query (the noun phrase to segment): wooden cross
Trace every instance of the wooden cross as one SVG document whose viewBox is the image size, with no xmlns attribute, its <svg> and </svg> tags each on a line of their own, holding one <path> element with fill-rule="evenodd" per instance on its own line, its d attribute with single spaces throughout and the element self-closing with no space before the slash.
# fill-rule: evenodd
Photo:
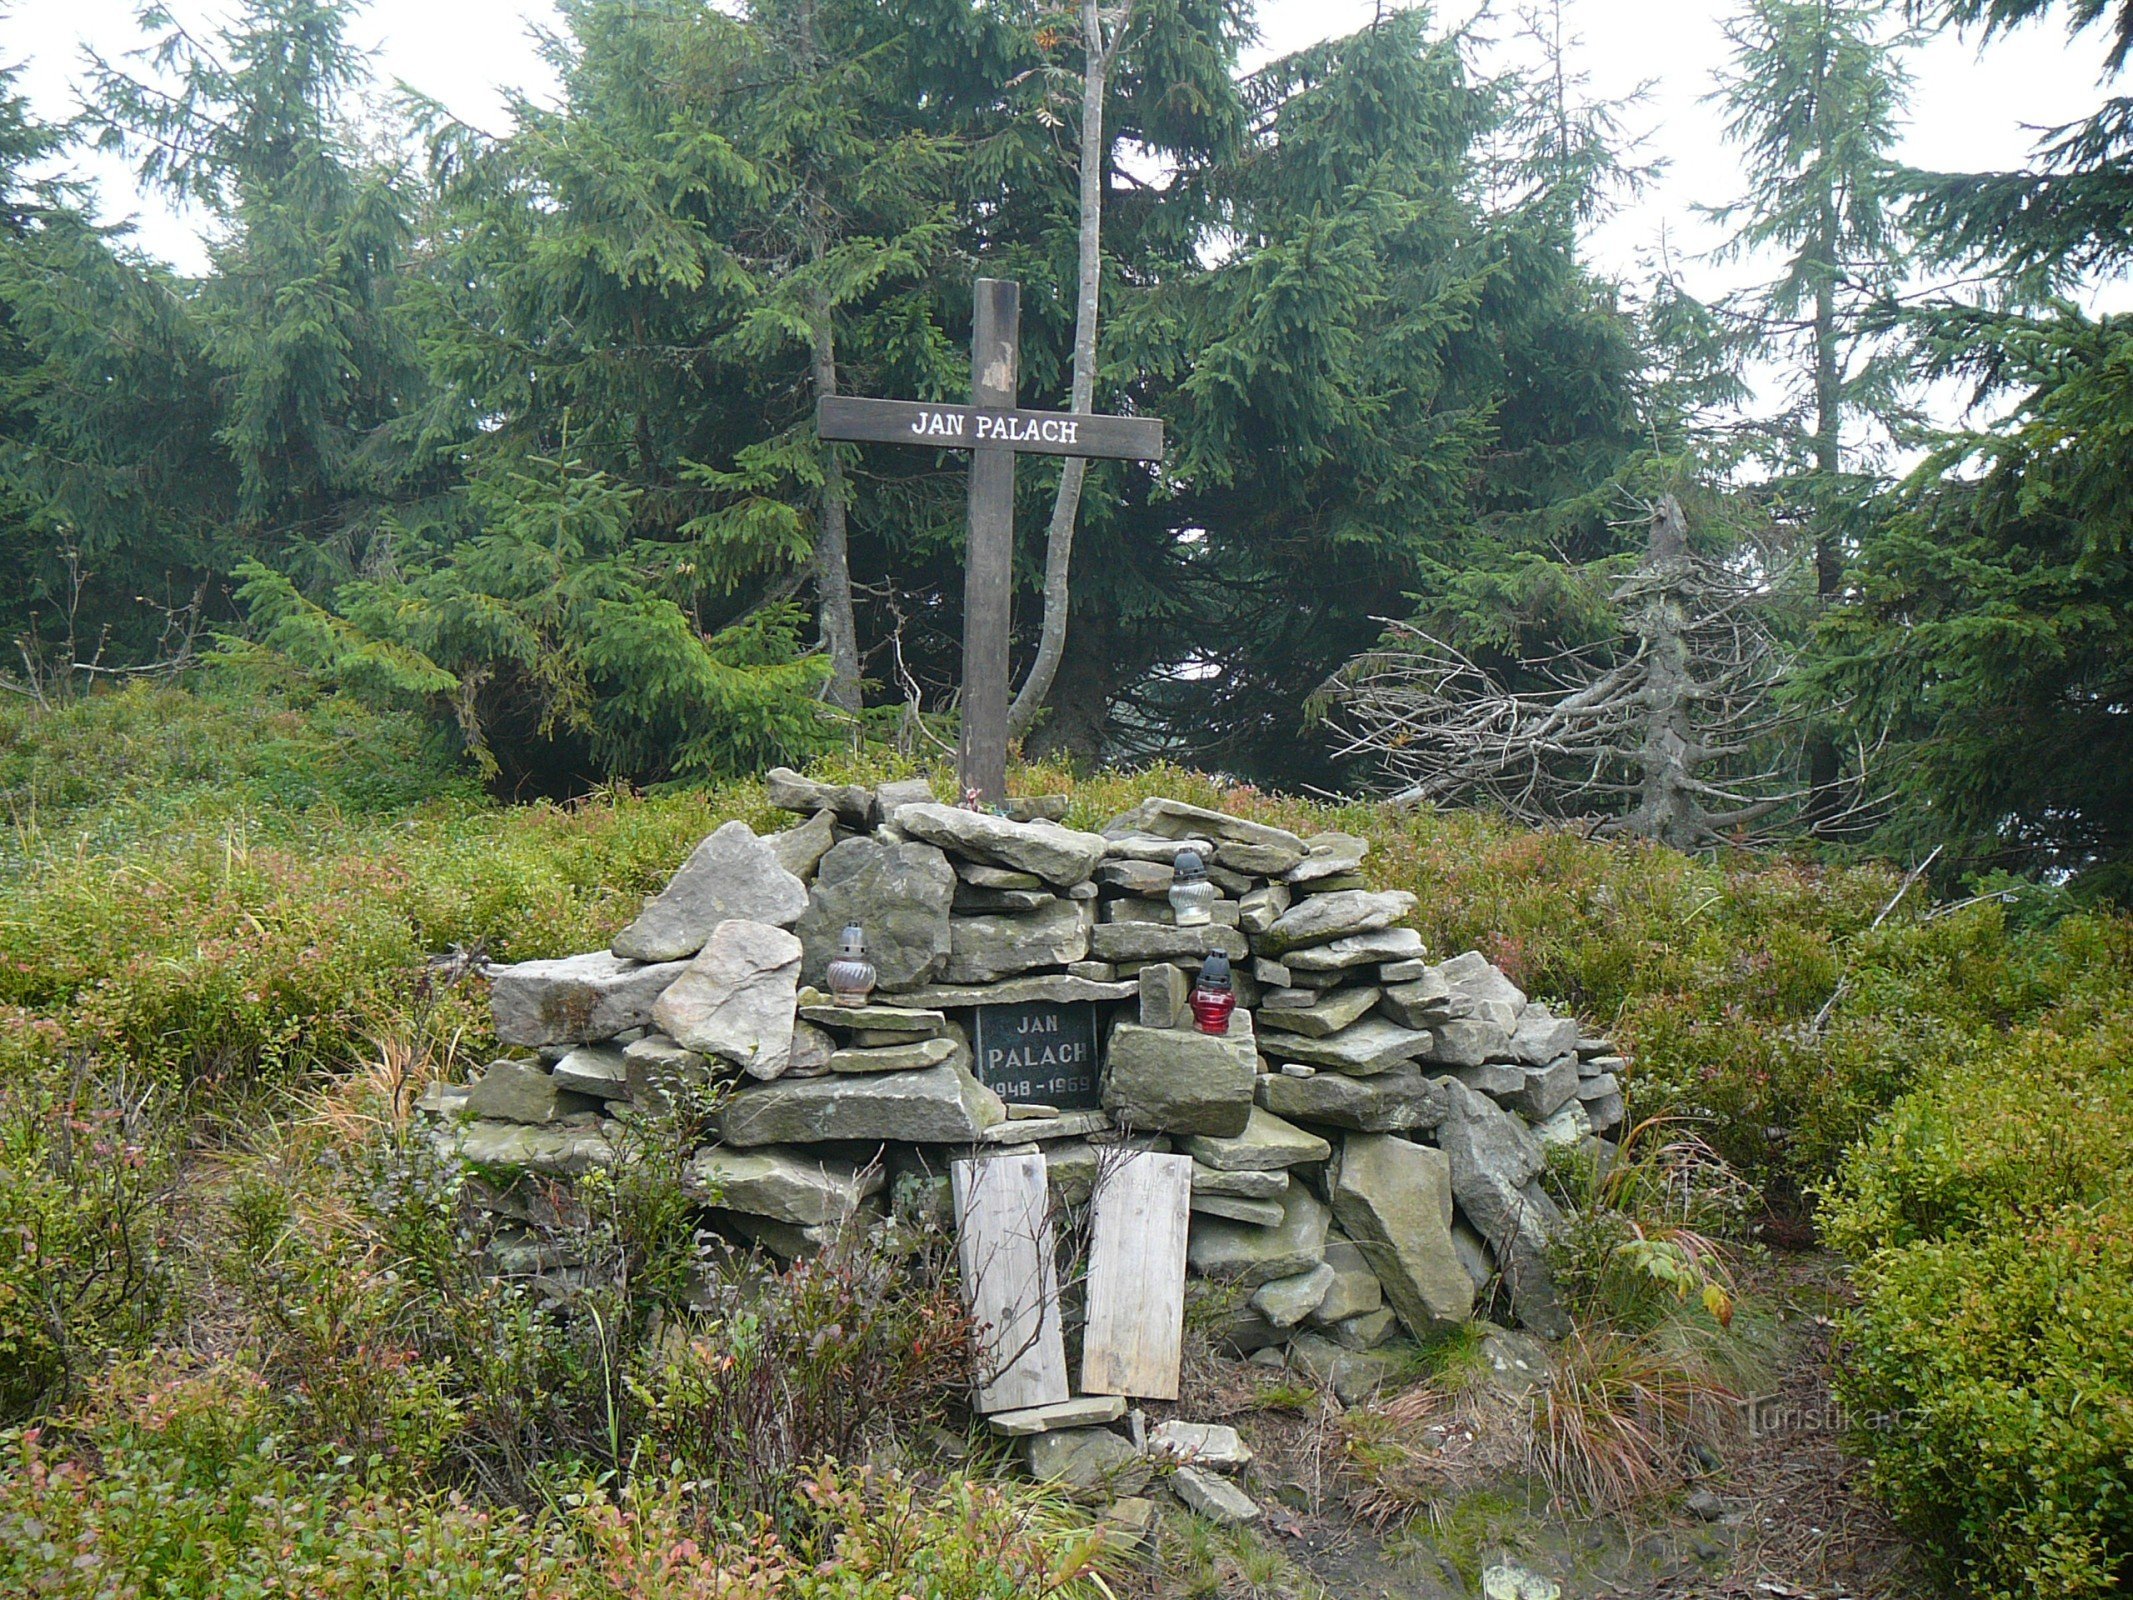
<svg viewBox="0 0 2133 1600">
<path fill-rule="evenodd" d="M 1005 799 L 1015 456 L 1021 453 L 1158 461 L 1163 455 L 1163 424 L 1155 419 L 1024 410 L 1017 407 L 1019 356 L 1019 284 L 980 277 L 975 283 L 972 347 L 972 403 L 968 406 L 830 396 L 817 402 L 820 438 L 970 450 L 959 786 L 988 805 Z"/>
</svg>

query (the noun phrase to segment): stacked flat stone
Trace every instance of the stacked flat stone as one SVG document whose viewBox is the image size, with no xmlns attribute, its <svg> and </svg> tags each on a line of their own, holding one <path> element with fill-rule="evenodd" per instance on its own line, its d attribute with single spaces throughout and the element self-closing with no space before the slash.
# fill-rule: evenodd
<svg viewBox="0 0 2133 1600">
<path fill-rule="evenodd" d="M 1093 833 L 1064 826 L 1064 797 L 1015 800 L 998 815 L 940 804 L 923 781 L 866 788 L 823 784 L 782 769 L 769 774 L 770 801 L 805 820 L 765 838 L 734 822 L 708 837 L 606 951 L 491 970 L 497 1037 L 519 1051 L 465 1089 L 437 1087 L 425 1098 L 445 1145 L 496 1174 L 573 1175 L 613 1159 L 629 1120 L 715 1086 L 714 1139 L 690 1163 L 686 1181 L 717 1233 L 789 1258 L 816 1249 L 844 1219 L 884 1216 L 891 1187 L 909 1184 L 945 1212 L 948 1161 L 1003 1150 L 1041 1150 L 1060 1201 L 1087 1201 L 1108 1142 L 1193 1156 L 1189 1267 L 1244 1297 L 1224 1334 L 1239 1352 L 1272 1351 L 1349 1394 L 1402 1363 L 1395 1340 L 1463 1320 L 1498 1285 L 1518 1319 L 1551 1336 L 1568 1328 L 1548 1274 L 1547 1239 L 1561 1218 L 1538 1182 L 1549 1144 L 1585 1145 L 1600 1153 L 1623 1113 L 1617 1055 L 1471 952 L 1433 966 L 1412 927 L 1413 895 L 1368 887 L 1365 840 L 1336 832 L 1310 837 L 1166 798 L 1149 799 Z M 988 1004 L 1096 1001 L 1107 1041 L 1100 1110 L 1005 1104 L 971 1070 L 975 1009 Z M 1239 1005 L 1225 1036 L 1197 1032 L 1186 999 L 1192 977 L 1213 951 L 1231 959 Z M 879 984 L 866 1007 L 839 1007 L 823 989 L 845 925 L 862 927 Z M 1179 927 L 1166 897 L 1179 851 L 1197 851 L 1221 895 L 1207 924 Z"/>
</svg>

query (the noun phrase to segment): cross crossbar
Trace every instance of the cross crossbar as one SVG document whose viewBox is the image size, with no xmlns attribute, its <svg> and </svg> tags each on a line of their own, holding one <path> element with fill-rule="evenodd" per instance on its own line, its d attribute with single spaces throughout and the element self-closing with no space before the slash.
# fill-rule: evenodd
<svg viewBox="0 0 2133 1600">
<path fill-rule="evenodd" d="M 844 397 L 823 397 L 817 408 L 818 433 L 823 439 L 969 449 L 998 444 L 1022 453 L 1134 460 L 1160 460 L 1164 452 L 1163 425 L 1159 419 Z"/>
</svg>

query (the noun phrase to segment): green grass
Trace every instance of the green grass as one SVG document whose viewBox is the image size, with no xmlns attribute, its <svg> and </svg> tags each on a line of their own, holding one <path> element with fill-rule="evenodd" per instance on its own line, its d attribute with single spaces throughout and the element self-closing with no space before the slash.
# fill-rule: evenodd
<svg viewBox="0 0 2133 1600">
<path fill-rule="evenodd" d="M 440 988 L 426 963 L 455 946 L 514 960 L 599 947 L 719 821 L 784 826 L 753 785 L 596 793 L 572 805 L 496 805 L 423 725 L 269 676 L 257 663 L 220 665 L 183 688 L 141 686 L 49 712 L 0 705 L 0 1338 L 0 1403 L 19 1416 L 93 1400 L 107 1364 L 168 1337 L 206 1304 L 196 1211 L 204 1147 L 258 1148 L 288 1103 L 410 1060 L 455 1072 L 492 1049 L 479 983 Z M 1865 1267 L 1861 1337 L 1883 1339 L 1885 1388 L 1937 1383 L 1931 1453 L 1906 1468 L 1901 1428 L 1871 1442 L 1898 1505 L 1925 1525 L 1978 1483 L 2035 1505 L 2092 1501 L 2102 1512 L 2026 1535 L 2047 1572 L 2119 1582 L 2128 1548 L 2125 1477 L 2038 1485 L 2018 1460 L 1997 1477 L 1960 1468 L 1978 1438 L 2055 1438 L 2006 1422 L 2033 1380 L 2088 1405 L 2133 1316 L 2081 1241 L 2124 1210 L 2120 1173 L 2133 1084 L 2109 1069 L 2133 1034 L 2133 922 L 2097 913 L 2034 917 L 2049 897 L 1938 911 L 1888 867 L 1756 858 L 1698 861 L 1650 846 L 1519 829 L 1476 814 L 1405 815 L 1256 794 L 1171 768 L 1087 778 L 1020 768 L 1019 792 L 1069 791 L 1072 822 L 1089 827 L 1158 792 L 1310 831 L 1339 827 L 1369 838 L 1372 882 L 1418 895 L 1414 923 L 1440 955 L 1478 947 L 1534 994 L 1568 1004 L 1633 1051 L 1632 1115 L 1677 1117 L 1753 1189 L 1755 1204 L 1801 1219 L 1840 1170 L 1837 1240 Z M 2019 1309 L 2051 1291 L 2092 1320 L 2087 1340 L 2052 1340 Z M 850 757 L 824 775 L 870 779 L 916 771 L 908 760 Z M 1939 1323 L 1971 1330 L 1960 1352 L 1931 1343 Z M 1942 1302 L 1949 1283 L 1970 1285 L 1959 1315 Z"/>
</svg>

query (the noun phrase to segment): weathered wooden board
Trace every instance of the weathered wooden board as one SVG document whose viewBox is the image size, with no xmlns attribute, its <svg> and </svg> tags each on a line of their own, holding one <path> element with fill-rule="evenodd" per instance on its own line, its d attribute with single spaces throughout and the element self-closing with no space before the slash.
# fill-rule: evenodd
<svg viewBox="0 0 2133 1600">
<path fill-rule="evenodd" d="M 1094 1197 L 1081 1384 L 1083 1392 L 1171 1400 L 1179 1393 L 1187 1239 L 1193 1161 L 1189 1156 L 1140 1152 L 1101 1172 Z"/>
<path fill-rule="evenodd" d="M 964 1298 L 977 1328 L 977 1410 L 986 1413 L 1052 1404 L 1069 1398 L 1045 1159 L 1035 1152 L 951 1164 Z"/>
</svg>

